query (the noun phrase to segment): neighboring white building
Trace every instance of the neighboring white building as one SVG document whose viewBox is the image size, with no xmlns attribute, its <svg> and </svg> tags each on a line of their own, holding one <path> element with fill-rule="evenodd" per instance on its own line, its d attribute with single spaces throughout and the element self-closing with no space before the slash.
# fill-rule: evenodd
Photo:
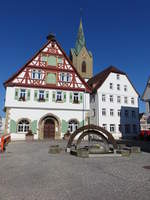
<svg viewBox="0 0 150 200">
<path fill-rule="evenodd" d="M 61 47 L 52 34 L 48 38 L 48 42 L 40 50 L 37 54 L 14 75 L 7 81 L 5 83 L 6 93 L 5 104 L 6 118 L 5 133 L 10 133 L 12 140 L 25 139 L 25 135 L 30 129 L 34 134 L 34 138 L 37 139 L 49 138 L 58 139 L 62 138 L 69 129 L 71 133 L 79 127 L 87 123 L 87 114 L 90 110 L 89 95 L 90 89 L 87 84 L 79 74 Z"/>
<path fill-rule="evenodd" d="M 146 111 L 145 113 L 141 113 L 140 116 L 140 120 L 141 130 L 150 130 L 150 76 L 149 78 L 146 85 L 144 92 L 141 99 L 145 102 Z"/>
<path fill-rule="evenodd" d="M 96 75 L 88 81 L 89 86 L 91 87 L 93 91 L 90 97 L 90 103 L 92 114 L 90 121 L 92 123 L 103 127 L 113 134 L 113 136 L 117 139 L 121 138 L 134 137 L 139 133 L 139 108 L 138 101 L 139 95 L 133 86 L 128 77 L 125 73 L 121 71 L 116 68 L 111 66 L 100 73 Z"/>
</svg>

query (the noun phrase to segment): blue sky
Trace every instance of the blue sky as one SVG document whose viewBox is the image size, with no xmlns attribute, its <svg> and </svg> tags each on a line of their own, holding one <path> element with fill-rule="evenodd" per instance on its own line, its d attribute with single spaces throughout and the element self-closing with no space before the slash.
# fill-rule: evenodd
<svg viewBox="0 0 150 200">
<path fill-rule="evenodd" d="M 110 65 L 113 65 L 126 72 L 139 93 L 142 95 L 144 89 L 150 73 L 150 1 L 148 0 L 75 0 L 54 1 L 50 0 L 28 0 L 24 1 L 16 0 L 7 0 L 1 1 L 0 8 L 0 22 L 1 26 L 0 31 L 0 65 L 1 69 L 0 82 L 0 115 L 4 115 L 3 111 L 5 94 L 5 90 L 2 83 L 9 78 L 13 74 L 29 60 L 42 46 L 46 41 L 46 36 L 51 32 L 55 33 L 57 39 L 69 56 L 70 47 L 74 47 L 80 18 L 80 8 L 83 8 L 83 26 L 86 39 L 87 48 L 93 53 L 94 61 L 94 74 L 102 70 Z M 141 113 L 145 109 L 144 104 L 140 101 L 140 109 Z"/>
</svg>

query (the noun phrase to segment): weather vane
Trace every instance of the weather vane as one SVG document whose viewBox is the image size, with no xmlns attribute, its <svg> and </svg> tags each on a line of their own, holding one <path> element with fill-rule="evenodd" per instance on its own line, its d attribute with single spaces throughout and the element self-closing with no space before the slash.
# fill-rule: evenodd
<svg viewBox="0 0 150 200">
<path fill-rule="evenodd" d="M 83 10 L 84 9 L 80 8 L 80 18 L 82 18 L 83 14 Z"/>
</svg>

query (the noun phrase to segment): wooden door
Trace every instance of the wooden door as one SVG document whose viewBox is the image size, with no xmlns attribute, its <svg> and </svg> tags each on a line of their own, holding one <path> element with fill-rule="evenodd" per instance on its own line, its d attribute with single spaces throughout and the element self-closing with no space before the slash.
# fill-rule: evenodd
<svg viewBox="0 0 150 200">
<path fill-rule="evenodd" d="M 44 138 L 49 138 L 54 139 L 55 137 L 55 123 L 53 119 L 47 119 L 46 121 L 45 119 L 44 128 Z"/>
</svg>

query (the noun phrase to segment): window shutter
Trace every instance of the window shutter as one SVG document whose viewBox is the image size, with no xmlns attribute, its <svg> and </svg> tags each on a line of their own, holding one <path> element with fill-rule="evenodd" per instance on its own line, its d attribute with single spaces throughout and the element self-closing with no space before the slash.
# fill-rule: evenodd
<svg viewBox="0 0 150 200">
<path fill-rule="evenodd" d="M 72 104 L 73 99 L 73 95 L 72 97 L 73 93 L 71 91 L 70 93 L 70 101 Z"/>
<path fill-rule="evenodd" d="M 66 92 L 63 93 L 64 102 L 66 102 Z"/>
<path fill-rule="evenodd" d="M 56 92 L 54 90 L 52 93 L 52 101 L 55 102 L 56 100 Z"/>
<path fill-rule="evenodd" d="M 28 88 L 27 93 L 27 100 L 30 100 L 30 90 Z"/>
<path fill-rule="evenodd" d="M 19 98 L 19 89 L 17 88 L 15 88 L 15 100 L 18 100 Z"/>
<path fill-rule="evenodd" d="M 66 133 L 68 129 L 68 122 L 64 120 L 62 120 L 62 133 Z"/>
<path fill-rule="evenodd" d="M 37 101 L 38 97 L 38 90 L 35 90 L 34 93 L 34 100 Z"/>
<path fill-rule="evenodd" d="M 49 101 L 49 91 L 46 91 L 46 96 L 45 100 L 48 101 Z"/>
<path fill-rule="evenodd" d="M 16 133 L 17 131 L 17 125 L 15 121 L 14 120 L 10 120 L 10 133 Z"/>
<path fill-rule="evenodd" d="M 32 133 L 35 134 L 37 133 L 37 120 L 33 120 L 35 121 L 32 121 L 31 126 Z"/>
<path fill-rule="evenodd" d="M 84 102 L 83 101 L 83 93 L 80 93 L 80 103 Z"/>
</svg>

